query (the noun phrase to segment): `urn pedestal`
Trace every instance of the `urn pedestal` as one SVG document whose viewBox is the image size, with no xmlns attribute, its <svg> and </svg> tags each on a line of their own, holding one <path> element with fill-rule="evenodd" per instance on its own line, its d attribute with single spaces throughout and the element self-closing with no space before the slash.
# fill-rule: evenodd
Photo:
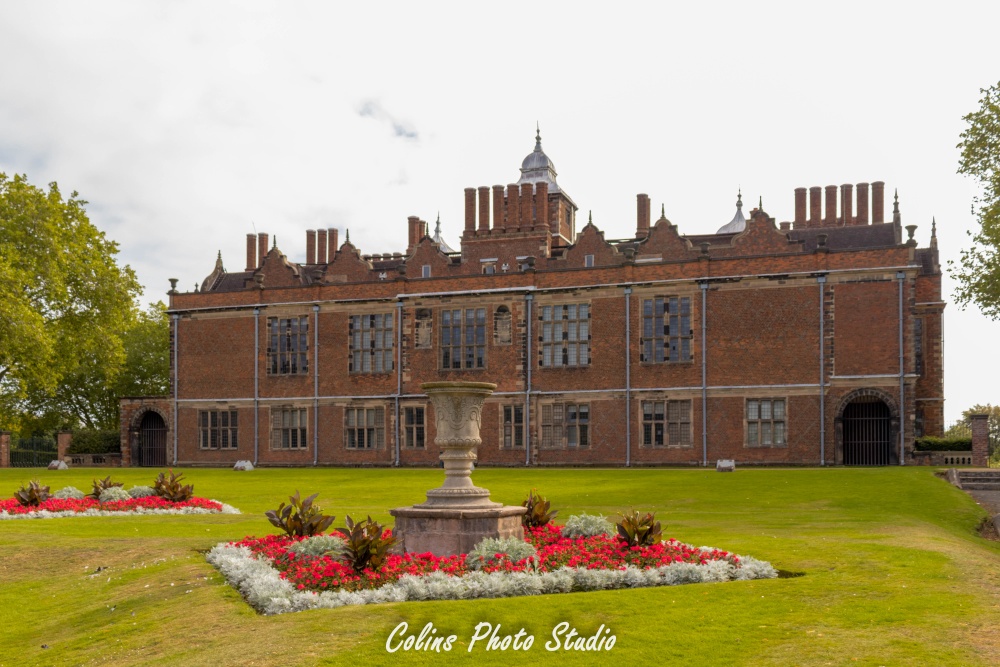
<svg viewBox="0 0 1000 667">
<path fill-rule="evenodd" d="M 496 384 L 473 382 L 434 382 L 421 385 L 434 407 L 436 434 L 435 442 L 441 449 L 440 459 L 445 467 L 445 479 L 443 485 L 427 492 L 427 500 L 421 504 L 393 509 L 390 513 L 395 519 L 394 534 L 404 552 L 421 553 L 430 552 L 439 556 L 466 553 L 485 537 L 523 537 L 521 518 L 525 511 L 525 507 L 504 505 L 491 501 L 489 490 L 473 485 L 471 478 L 474 463 L 477 459 L 476 449 L 481 442 L 480 433 L 482 404 L 495 388 Z"/>
</svg>

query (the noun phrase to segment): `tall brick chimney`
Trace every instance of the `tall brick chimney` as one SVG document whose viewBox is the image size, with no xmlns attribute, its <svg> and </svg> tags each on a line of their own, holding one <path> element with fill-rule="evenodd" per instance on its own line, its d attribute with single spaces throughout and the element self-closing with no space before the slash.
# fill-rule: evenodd
<svg viewBox="0 0 1000 667">
<path fill-rule="evenodd" d="M 506 227 L 504 211 L 504 189 L 502 185 L 495 185 L 492 187 L 493 209 L 493 227 L 502 229 Z"/>
<path fill-rule="evenodd" d="M 322 264 L 327 263 L 327 254 L 328 244 L 327 231 L 320 229 L 317 234 L 317 242 L 316 263 Z"/>
<path fill-rule="evenodd" d="M 520 219 L 519 194 L 519 186 L 516 184 L 508 184 L 507 189 L 507 206 L 506 227 L 509 229 L 516 229 L 520 227 L 522 223 Z"/>
<path fill-rule="evenodd" d="M 250 233 L 247 234 L 246 263 L 246 271 L 252 271 L 256 269 L 258 265 L 257 258 L 257 241 L 256 234 Z"/>
<path fill-rule="evenodd" d="M 809 191 L 810 208 L 809 227 L 820 227 L 822 224 L 822 188 L 818 186 L 812 186 Z"/>
<path fill-rule="evenodd" d="M 856 224 L 853 215 L 853 184 L 841 184 L 841 202 L 843 222 L 844 226 Z"/>
<path fill-rule="evenodd" d="M 465 188 L 464 193 L 465 197 L 465 232 L 470 234 L 475 232 L 476 226 L 476 215 L 475 206 L 476 192 L 475 188 Z M 412 228 L 410 231 L 410 242 L 409 246 L 413 247 L 412 238 Z"/>
<path fill-rule="evenodd" d="M 803 186 L 795 189 L 794 193 L 795 199 L 795 207 L 794 228 L 798 229 L 806 226 L 806 196 L 807 190 Z"/>
<path fill-rule="evenodd" d="M 316 230 L 307 230 L 306 255 L 306 264 L 310 265 L 316 263 Z"/>
<path fill-rule="evenodd" d="M 641 193 L 637 195 L 637 217 L 636 238 L 644 238 L 648 236 L 650 227 L 650 219 L 651 215 L 650 206 L 650 200 L 647 194 Z"/>
<path fill-rule="evenodd" d="M 262 264 L 269 250 L 269 234 L 265 233 L 260 233 L 258 236 L 258 265 Z"/>
<path fill-rule="evenodd" d="M 880 181 L 876 181 L 871 184 L 872 192 L 872 223 L 884 223 L 884 182 Z"/>
<path fill-rule="evenodd" d="M 519 223 L 522 228 L 530 227 L 534 224 L 533 217 L 534 186 L 530 183 L 525 183 L 520 185 L 520 190 L 519 203 L 520 207 L 519 218 Z"/>
<path fill-rule="evenodd" d="M 335 228 L 328 228 L 328 249 L 326 261 L 328 263 L 333 261 L 339 247 L 338 242 L 338 230 Z"/>
<path fill-rule="evenodd" d="M 542 228 L 546 230 L 550 227 L 549 218 L 548 184 L 544 182 L 538 182 L 535 186 L 535 197 L 536 217 L 535 224 L 536 228 Z"/>
<path fill-rule="evenodd" d="M 419 233 L 420 223 L 418 216 L 410 216 L 407 218 L 408 222 L 408 240 L 407 253 L 409 254 L 416 246 L 418 244 L 421 237 Z"/>
<path fill-rule="evenodd" d="M 490 212 L 489 208 L 490 190 L 488 186 L 480 186 L 478 190 L 479 222 L 480 229 L 490 229 Z M 493 224 L 495 229 L 497 224 Z"/>
<path fill-rule="evenodd" d="M 859 183 L 856 185 L 857 213 L 857 224 L 862 225 L 869 225 L 869 183 Z"/>
<path fill-rule="evenodd" d="M 824 226 L 835 226 L 837 223 L 837 185 L 828 185 L 825 189 L 825 211 Z"/>
</svg>

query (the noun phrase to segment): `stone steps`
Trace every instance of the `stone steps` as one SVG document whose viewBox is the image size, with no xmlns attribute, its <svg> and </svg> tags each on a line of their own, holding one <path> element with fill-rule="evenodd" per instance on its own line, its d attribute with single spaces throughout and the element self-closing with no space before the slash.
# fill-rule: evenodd
<svg viewBox="0 0 1000 667">
<path fill-rule="evenodd" d="M 978 470 L 974 471 L 957 471 L 957 478 L 962 489 L 971 490 L 979 490 L 1000 491 L 1000 470 Z"/>
</svg>

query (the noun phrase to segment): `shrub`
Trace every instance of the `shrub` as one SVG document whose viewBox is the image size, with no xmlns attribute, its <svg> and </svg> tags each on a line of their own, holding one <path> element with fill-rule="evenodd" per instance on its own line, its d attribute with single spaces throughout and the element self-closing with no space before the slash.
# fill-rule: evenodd
<svg viewBox="0 0 1000 667">
<path fill-rule="evenodd" d="M 122 487 L 124 483 L 118 482 L 114 482 L 109 476 L 101 480 L 94 479 L 92 484 L 93 486 L 92 490 L 87 496 L 99 500 L 102 493 L 105 490 L 112 487 Z"/>
<path fill-rule="evenodd" d="M 312 504 L 318 493 L 301 500 L 298 490 L 295 495 L 289 497 L 290 505 L 281 503 L 277 510 L 270 510 L 264 513 L 271 524 L 283 530 L 290 536 L 311 536 L 322 533 L 333 523 L 336 517 L 324 515 L 321 508 Z"/>
<path fill-rule="evenodd" d="M 466 555 L 466 564 L 470 569 L 478 570 L 488 566 L 496 565 L 506 559 L 514 563 L 533 557 L 536 552 L 535 547 L 522 539 L 515 537 L 508 537 L 504 538 L 484 538 Z"/>
<path fill-rule="evenodd" d="M 529 493 L 527 499 L 521 504 L 528 509 L 522 517 L 522 525 L 528 527 L 539 527 L 548 524 L 558 513 L 558 511 L 549 512 L 550 506 L 550 502 L 540 495 L 536 495 L 537 489 L 532 489 Z"/>
<path fill-rule="evenodd" d="M 153 496 L 157 496 L 156 490 L 148 486 L 135 486 L 127 491 L 131 498 L 140 498 Z"/>
<path fill-rule="evenodd" d="M 100 503 L 105 503 L 117 501 L 131 500 L 130 493 L 120 486 L 111 486 L 102 491 L 98 499 Z"/>
<path fill-rule="evenodd" d="M 345 539 L 339 536 L 333 535 L 315 535 L 317 536 L 308 537 L 289 546 L 287 550 L 300 555 L 307 555 L 317 557 L 328 555 L 336 560 L 341 560 L 345 558 L 347 553 L 347 547 Z"/>
<path fill-rule="evenodd" d="M 90 429 L 73 431 L 72 439 L 67 454 L 100 454 L 120 452 L 121 447 L 119 431 L 106 431 Z"/>
<path fill-rule="evenodd" d="M 23 506 L 37 506 L 49 499 L 49 495 L 50 487 L 42 485 L 39 480 L 31 480 L 26 488 L 23 484 L 14 494 L 14 498 Z"/>
<path fill-rule="evenodd" d="M 574 515 L 569 518 L 562 530 L 562 535 L 568 538 L 574 539 L 584 537 L 590 537 L 598 535 L 611 535 L 615 534 L 615 526 L 604 518 L 604 516 L 595 516 L 584 513 L 580 515 Z"/>
<path fill-rule="evenodd" d="M 183 478 L 183 474 L 178 475 L 169 470 L 169 477 L 164 473 L 160 473 L 154 482 L 154 490 L 157 496 L 172 502 L 182 502 L 190 499 L 193 494 L 193 485 L 183 485 L 180 483 Z"/>
<path fill-rule="evenodd" d="M 339 529 L 346 539 L 346 557 L 357 573 L 369 567 L 375 571 L 383 565 L 391 547 L 396 543 L 396 539 L 377 522 L 373 520 L 368 516 L 366 521 L 355 523 L 348 514 L 346 518 L 346 529 Z"/>
<path fill-rule="evenodd" d="M 68 499 L 81 500 L 86 496 L 83 492 L 75 487 L 71 486 L 67 486 L 57 491 L 52 496 L 57 499 Z"/>
<path fill-rule="evenodd" d="M 656 521 L 653 513 L 648 513 L 643 516 L 633 509 L 629 514 L 621 513 L 622 520 L 616 524 L 618 533 L 622 540 L 629 546 L 648 546 L 661 541 L 662 535 L 660 522 Z"/>
<path fill-rule="evenodd" d="M 916 451 L 967 451 L 971 450 L 971 437 L 940 437 L 927 436 L 916 439 L 914 445 Z"/>
</svg>

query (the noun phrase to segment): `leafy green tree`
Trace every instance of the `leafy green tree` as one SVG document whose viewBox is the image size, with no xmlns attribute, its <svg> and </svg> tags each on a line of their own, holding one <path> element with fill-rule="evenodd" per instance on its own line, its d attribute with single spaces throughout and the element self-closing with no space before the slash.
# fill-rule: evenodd
<svg viewBox="0 0 1000 667">
<path fill-rule="evenodd" d="M 994 442 L 1000 442 L 1000 405 L 996 406 L 989 404 L 982 405 L 978 404 L 964 411 L 963 410 L 961 419 L 946 430 L 945 437 L 971 437 L 971 415 L 976 414 L 988 414 L 988 426 L 991 437 Z"/>
<path fill-rule="evenodd" d="M 960 263 L 949 262 L 949 272 L 958 284 L 954 297 L 962 308 L 972 304 L 978 305 L 985 315 L 1000 320 L 1000 218 L 1000 83 L 981 90 L 982 96 L 979 109 L 963 117 L 968 124 L 957 147 L 961 150 L 958 172 L 976 178 L 983 191 L 972 203 L 979 225 L 979 230 L 972 237 L 972 247 L 961 251 Z"/>
<path fill-rule="evenodd" d="M 103 360 L 87 357 L 65 377 L 52 395 L 44 397 L 33 413 L 44 416 L 43 422 L 47 424 L 78 424 L 90 429 L 103 430 L 119 430 L 120 397 L 128 396 L 165 395 L 169 389 L 169 327 L 165 305 L 160 301 L 143 311 L 138 311 L 121 335 L 124 357 L 117 363 L 108 363 Z"/>
<path fill-rule="evenodd" d="M 126 354 L 120 333 L 130 328 L 135 316 L 135 301 L 141 290 L 131 267 L 117 265 L 118 246 L 88 221 L 84 202 L 75 191 L 65 200 L 55 182 L 46 191 L 30 184 L 24 175 L 0 175 L 0 352 L 0 427 L 19 431 L 39 414 L 31 410 L 45 404 L 47 399 L 55 395 L 62 382 L 87 367 L 122 365 Z"/>
</svg>

